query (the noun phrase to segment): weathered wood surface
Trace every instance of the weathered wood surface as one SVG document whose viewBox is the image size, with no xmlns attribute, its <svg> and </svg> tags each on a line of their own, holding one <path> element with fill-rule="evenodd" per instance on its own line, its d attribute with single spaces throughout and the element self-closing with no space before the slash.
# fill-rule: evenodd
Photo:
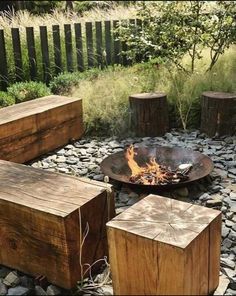
<svg viewBox="0 0 236 296">
<path fill-rule="evenodd" d="M 109 252 L 113 283 L 114 290 L 116 295 L 207 295 L 215 290 L 219 282 L 221 230 L 221 213 L 215 210 L 170 199 L 155 195 L 150 195 L 145 198 L 107 223 Z"/>
<path fill-rule="evenodd" d="M 214 136 L 231 135 L 236 132 L 236 93 L 229 93 L 208 91 L 202 94 L 201 111 L 201 131 L 212 137 Z"/>
<path fill-rule="evenodd" d="M 34 276 L 45 275 L 49 281 L 65 288 L 72 288 L 81 277 L 80 258 L 81 253 L 83 264 L 87 263 L 91 264 L 107 255 L 106 222 L 114 216 L 114 203 L 113 194 L 107 195 L 106 188 L 111 188 L 100 182 L 94 182 L 88 179 L 69 176 L 45 171 L 22 165 L 0 160 L 0 264 L 14 268 Z M 80 253 L 80 242 L 87 223 L 90 230 Z M 95 269 L 99 267 L 97 263 Z"/>
<path fill-rule="evenodd" d="M 77 139 L 82 135 L 83 131 L 82 104 L 82 100 L 77 98 L 71 98 L 53 95 L 26 102 L 0 109 L 0 159 L 23 163 L 61 146 L 69 142 L 70 140 Z"/>
<path fill-rule="evenodd" d="M 129 98 L 131 113 L 131 126 L 136 134 L 136 135 L 141 137 L 150 136 L 160 136 L 164 134 L 169 129 L 168 110 L 166 94 L 159 92 L 161 93 L 144 93 L 131 95 Z"/>
</svg>

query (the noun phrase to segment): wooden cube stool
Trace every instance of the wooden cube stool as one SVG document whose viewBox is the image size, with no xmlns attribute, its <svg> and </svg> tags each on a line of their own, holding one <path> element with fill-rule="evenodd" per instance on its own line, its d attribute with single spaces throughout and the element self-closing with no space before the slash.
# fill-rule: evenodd
<svg viewBox="0 0 236 296">
<path fill-rule="evenodd" d="M 81 264 L 90 264 L 108 255 L 106 231 L 106 222 L 114 216 L 114 201 L 112 192 L 107 192 L 110 187 L 104 183 L 45 171 L 6 161 L 0 160 L 0 264 L 14 268 L 34 276 L 42 275 L 47 277 L 48 281 L 65 288 L 72 289 L 81 278 Z M 83 235 L 87 228 L 88 232 L 82 247 Z M 94 266 L 99 268 L 99 263 Z M 84 266 L 84 272 L 88 266 Z"/>
<path fill-rule="evenodd" d="M 219 284 L 220 253 L 221 233 L 221 212 L 211 209 L 155 195 L 148 195 L 148 196 L 107 223 L 109 252 L 114 291 L 116 295 L 207 295 L 213 292 Z"/>
</svg>

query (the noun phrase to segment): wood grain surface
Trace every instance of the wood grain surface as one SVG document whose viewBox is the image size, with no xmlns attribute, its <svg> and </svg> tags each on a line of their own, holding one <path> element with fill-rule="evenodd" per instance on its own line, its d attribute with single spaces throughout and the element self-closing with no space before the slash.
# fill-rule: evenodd
<svg viewBox="0 0 236 296">
<path fill-rule="evenodd" d="M 40 155 L 57 148 L 68 143 L 70 140 L 77 139 L 83 134 L 82 101 L 81 99 L 71 98 L 59 96 L 48 96 L 1 109 L 0 110 L 0 159 L 23 163 L 39 156 Z"/>
<path fill-rule="evenodd" d="M 106 188 L 110 188 L 101 183 L 75 177 L 45 171 L 1 160 L 0 182 L 0 263 L 34 276 L 45 275 L 49 281 L 65 288 L 73 288 L 81 277 L 80 262 L 79 258 L 81 254 L 83 264 L 87 263 L 91 264 L 97 260 L 108 254 L 107 249 L 106 229 L 105 225 L 108 220 L 108 207 L 110 211 L 110 218 L 114 217 L 114 200 L 112 194 L 107 197 Z M 89 232 L 81 253 L 80 252 L 81 229 L 84 233 L 87 223 L 89 227 Z M 95 269 L 99 267 L 99 263 Z"/>
<path fill-rule="evenodd" d="M 107 223 L 108 239 L 110 259 L 115 295 L 206 295 L 218 287 L 219 273 L 221 228 L 221 212 L 211 209 L 155 195 L 150 195 L 145 198 Z"/>
</svg>

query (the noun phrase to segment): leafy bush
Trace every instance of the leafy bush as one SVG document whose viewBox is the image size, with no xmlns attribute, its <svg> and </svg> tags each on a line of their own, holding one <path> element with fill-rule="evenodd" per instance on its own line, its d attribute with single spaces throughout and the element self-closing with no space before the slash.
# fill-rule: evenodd
<svg viewBox="0 0 236 296">
<path fill-rule="evenodd" d="M 31 81 L 29 82 L 19 82 L 14 84 L 7 88 L 8 94 L 15 99 L 15 102 L 18 103 L 31 100 L 45 96 L 49 95 L 51 94 L 50 90 L 44 83 Z"/>
<path fill-rule="evenodd" d="M 9 94 L 5 92 L 1 91 L 0 92 L 0 108 L 3 107 L 5 107 L 15 104 L 15 99 Z"/>
<path fill-rule="evenodd" d="M 70 95 L 73 90 L 79 83 L 82 79 L 92 79 L 97 77 L 100 70 L 95 68 L 84 72 L 72 72 L 74 73 L 66 72 L 62 73 L 57 76 L 51 81 L 49 86 L 52 92 L 52 93 L 60 95 Z"/>
</svg>

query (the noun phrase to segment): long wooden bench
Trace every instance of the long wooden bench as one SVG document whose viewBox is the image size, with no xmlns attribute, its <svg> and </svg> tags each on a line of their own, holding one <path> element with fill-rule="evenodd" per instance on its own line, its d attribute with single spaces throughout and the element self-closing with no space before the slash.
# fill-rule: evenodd
<svg viewBox="0 0 236 296">
<path fill-rule="evenodd" d="M 52 95 L 45 97 L 0 109 L 0 159 L 13 161 L 14 162 L 23 163 L 66 144 L 71 140 L 80 138 L 83 133 L 82 100 L 77 98 L 72 98 Z"/>
<path fill-rule="evenodd" d="M 106 222 L 115 216 L 113 192 L 111 186 L 97 181 L 49 172 L 20 164 L 0 160 L 0 264 L 5 265 L 35 276 L 44 275 L 51 282 L 65 288 L 71 288 L 75 286 L 77 281 L 81 279 L 81 265 L 91 264 L 107 255 Z M 87 229 L 88 233 L 82 246 L 83 236 Z M 100 265 L 96 264 L 93 269 L 94 272 Z M 84 266 L 84 272 L 88 266 Z"/>
</svg>

